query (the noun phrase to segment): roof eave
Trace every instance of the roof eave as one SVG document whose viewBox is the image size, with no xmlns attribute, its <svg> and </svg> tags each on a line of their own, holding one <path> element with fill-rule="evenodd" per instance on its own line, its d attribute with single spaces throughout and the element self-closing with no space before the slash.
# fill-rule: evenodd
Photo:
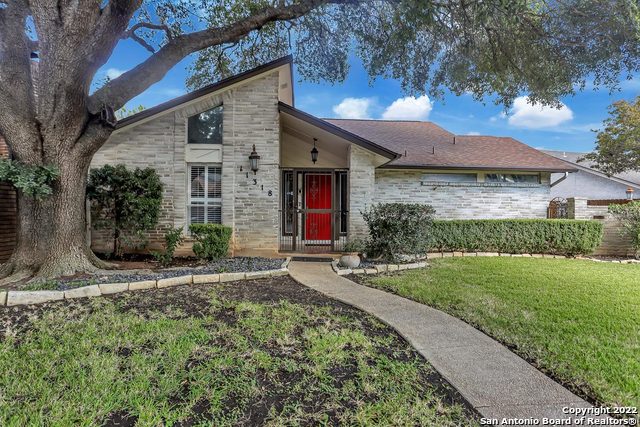
<svg viewBox="0 0 640 427">
<path fill-rule="evenodd" d="M 318 127 L 332 134 L 356 144 L 370 151 L 380 155 L 392 161 L 402 156 L 398 153 L 394 152 L 383 147 L 359 136 L 303 111 L 297 109 L 282 102 L 279 102 L 279 111 L 289 114 L 292 116 Z"/>
<path fill-rule="evenodd" d="M 533 167 L 529 166 L 525 167 L 513 166 L 506 167 L 497 165 L 481 166 L 457 165 L 440 165 L 418 164 L 405 165 L 393 164 L 388 164 L 380 167 L 386 169 L 424 169 L 447 170 L 489 170 L 512 171 L 521 171 L 544 172 L 556 173 L 573 172 L 577 172 L 579 169 L 571 168 L 560 168 L 538 167 Z"/>
<path fill-rule="evenodd" d="M 202 88 L 147 109 L 118 121 L 115 129 L 119 130 L 138 122 L 149 118 L 181 105 L 225 88 L 242 81 L 288 64 L 292 68 L 293 58 L 291 54 L 247 71 L 234 75 Z M 291 72 L 293 77 L 293 70 Z"/>
</svg>

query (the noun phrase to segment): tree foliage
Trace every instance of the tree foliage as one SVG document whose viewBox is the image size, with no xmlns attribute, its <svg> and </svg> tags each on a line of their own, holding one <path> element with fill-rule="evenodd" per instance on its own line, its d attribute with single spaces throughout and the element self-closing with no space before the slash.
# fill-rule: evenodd
<svg viewBox="0 0 640 427">
<path fill-rule="evenodd" d="M 609 109 L 610 117 L 604 121 L 604 128 L 597 135 L 595 151 L 585 156 L 581 160 L 588 160 L 593 162 L 595 167 L 610 176 L 628 171 L 640 171 L 640 95 L 634 101 L 630 102 L 623 100 L 613 103 Z"/>
<path fill-rule="evenodd" d="M 621 222 L 623 226 L 623 234 L 629 236 L 631 239 L 632 244 L 637 256 L 640 255 L 640 201 L 635 201 L 627 204 L 614 204 L 609 206 L 609 212 Z"/>
<path fill-rule="evenodd" d="M 92 225 L 97 229 L 107 229 L 113 231 L 113 255 L 122 256 L 126 246 L 133 246 L 140 245 L 146 242 L 145 233 L 156 226 L 158 222 L 159 214 L 162 198 L 162 186 L 159 176 L 153 168 L 128 170 L 124 165 L 111 166 L 111 164 L 91 170 L 87 190 L 87 196 L 91 202 L 92 212 Z"/>
<path fill-rule="evenodd" d="M 596 86 L 615 87 L 622 72 L 638 69 L 640 48 L 639 9 L 636 1 L 569 0 L 561 2 L 520 0 L 468 1 L 429 1 L 400 0 L 396 1 L 359 1 L 329 2 L 295 20 L 272 22 L 242 39 L 201 50 L 191 68 L 188 86 L 195 89 L 241 69 L 246 69 L 289 52 L 293 52 L 301 79 L 312 81 L 324 79 L 334 82 L 343 81 L 349 70 L 349 53 L 356 52 L 372 80 L 377 76 L 399 79 L 406 93 L 424 93 L 426 89 L 432 97 L 440 97 L 446 88 L 457 94 L 472 93 L 477 100 L 494 94 L 496 102 L 508 105 L 516 97 L 526 92 L 532 101 L 555 104 L 558 98 L 572 93 L 592 79 Z M 233 2 L 230 13 L 222 13 L 227 2 L 215 2 L 205 9 L 208 22 L 218 25 L 225 25 L 249 14 L 264 1 Z"/>
<path fill-rule="evenodd" d="M 59 176 L 59 172 L 56 167 L 50 166 L 36 166 L 28 165 L 9 159 L 0 158 L 0 182 L 8 182 L 24 194 L 38 199 L 50 194 L 52 190 L 51 186 L 54 180 Z"/>
</svg>

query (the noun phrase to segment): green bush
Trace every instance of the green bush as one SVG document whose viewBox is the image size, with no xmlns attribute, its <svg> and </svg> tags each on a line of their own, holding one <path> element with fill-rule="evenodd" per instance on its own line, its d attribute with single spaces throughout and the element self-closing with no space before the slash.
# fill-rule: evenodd
<svg viewBox="0 0 640 427">
<path fill-rule="evenodd" d="M 229 244 L 232 233 L 232 228 L 219 224 L 190 224 L 189 229 L 196 241 L 193 245 L 193 251 L 198 258 L 210 260 L 225 257 L 227 256 L 229 249 Z"/>
<path fill-rule="evenodd" d="M 433 218 L 434 210 L 430 205 L 416 204 L 389 203 L 373 205 L 370 209 L 362 213 L 369 230 L 368 255 L 378 256 L 391 261 L 397 260 L 399 255 L 408 255 L 425 254 L 427 247 L 429 230 Z"/>
<path fill-rule="evenodd" d="M 630 238 L 637 257 L 640 253 L 640 201 L 636 201 L 626 204 L 614 204 L 609 206 L 608 210 L 614 217 L 620 221 L 623 227 L 623 231 L 622 234 L 630 237 Z"/>
<path fill-rule="evenodd" d="M 97 229 L 106 229 L 113 232 L 113 252 L 114 256 L 120 256 L 125 252 L 125 248 L 140 248 L 146 245 L 146 232 L 154 228 L 158 222 L 162 198 L 162 184 L 159 176 L 153 168 L 142 168 L 128 169 L 124 164 L 114 166 L 108 165 L 90 171 L 87 189 L 87 196 L 91 202 L 91 218 L 93 227 Z"/>
<path fill-rule="evenodd" d="M 563 219 L 507 219 L 505 220 L 442 220 L 434 221 L 431 227 L 428 246 L 430 251 L 451 251 L 519 253 L 537 253 L 567 255 L 589 254 L 600 244 L 602 237 L 602 223 L 595 221 L 569 220 Z"/>
<path fill-rule="evenodd" d="M 172 228 L 166 231 L 164 235 L 165 245 L 164 251 L 160 252 L 155 251 L 151 253 L 154 257 L 161 265 L 166 266 L 170 264 L 174 256 L 175 251 L 178 246 L 182 243 L 184 239 L 182 226 L 177 228 Z"/>
</svg>

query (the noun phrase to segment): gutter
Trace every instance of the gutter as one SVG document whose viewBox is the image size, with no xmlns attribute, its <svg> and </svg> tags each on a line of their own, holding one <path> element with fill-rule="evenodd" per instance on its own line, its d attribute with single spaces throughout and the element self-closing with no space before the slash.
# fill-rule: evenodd
<svg viewBox="0 0 640 427">
<path fill-rule="evenodd" d="M 563 177 L 560 178 L 554 182 L 550 184 L 550 188 L 551 188 L 565 180 L 566 180 L 569 174 L 569 172 L 564 172 L 564 173 Z"/>
</svg>

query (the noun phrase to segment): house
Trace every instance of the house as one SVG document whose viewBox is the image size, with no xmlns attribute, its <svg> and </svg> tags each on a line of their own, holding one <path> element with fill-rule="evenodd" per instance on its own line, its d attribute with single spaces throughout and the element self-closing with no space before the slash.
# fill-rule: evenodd
<svg viewBox="0 0 640 427">
<path fill-rule="evenodd" d="M 640 197 L 640 172 L 629 172 L 612 176 L 608 176 L 604 173 L 594 168 L 592 162 L 578 162 L 579 159 L 588 153 L 544 150 L 544 152 L 566 162 L 570 167 L 575 168 L 577 172 L 566 175 L 557 172 L 551 175 L 552 182 L 557 183 L 551 187 L 551 196 L 566 199 L 572 197 L 579 197 L 591 200 L 616 200 L 627 199 L 629 189 L 633 190 L 632 196 Z"/>
<path fill-rule="evenodd" d="M 573 166 L 510 138 L 483 136 L 457 136 L 430 122 L 321 119 L 295 108 L 291 57 L 286 57 L 232 77 L 121 120 L 112 136 L 94 158 L 92 166 L 123 163 L 131 167 L 154 167 L 165 185 L 160 225 L 150 236 L 151 244 L 159 244 L 166 227 L 186 227 L 191 223 L 222 223 L 233 227 L 233 248 L 235 253 L 328 252 L 341 250 L 348 239 L 366 235 L 366 226 L 361 213 L 373 204 L 383 202 L 418 202 L 432 204 L 439 218 L 545 218 L 550 195 L 551 174 L 577 170 Z M 93 233 L 93 247 L 98 250 L 110 244 L 100 233 Z M 257 164 L 251 168 L 250 155 Z"/>
</svg>

